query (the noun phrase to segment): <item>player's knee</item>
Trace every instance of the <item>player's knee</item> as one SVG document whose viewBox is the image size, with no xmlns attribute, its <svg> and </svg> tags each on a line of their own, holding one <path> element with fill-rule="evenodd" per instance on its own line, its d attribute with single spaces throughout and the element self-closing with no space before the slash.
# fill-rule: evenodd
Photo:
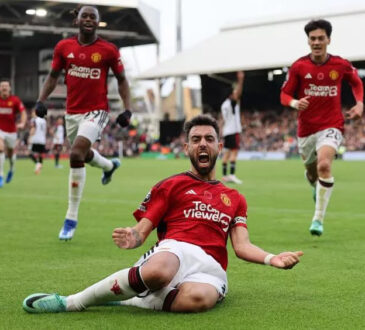
<svg viewBox="0 0 365 330">
<path fill-rule="evenodd" d="M 84 153 L 81 149 L 77 148 L 72 148 L 70 154 L 70 162 L 83 162 L 85 161 L 85 157 Z"/>
<path fill-rule="evenodd" d="M 319 162 L 317 166 L 317 170 L 320 175 L 327 174 L 331 172 L 331 162 L 328 160 L 323 160 Z"/>
<path fill-rule="evenodd" d="M 150 289 L 154 290 L 162 288 L 167 286 L 171 281 L 174 275 L 169 269 L 164 267 L 159 267 L 161 266 L 157 265 L 152 267 L 150 266 L 147 273 L 146 271 L 143 275 L 143 279 L 146 284 Z"/>
<path fill-rule="evenodd" d="M 203 292 L 196 291 L 192 291 L 187 294 L 187 299 L 189 302 L 190 308 L 189 312 L 202 312 L 210 309 L 214 307 L 216 303 L 216 300 L 214 299 L 209 295 L 207 295 Z"/>
</svg>

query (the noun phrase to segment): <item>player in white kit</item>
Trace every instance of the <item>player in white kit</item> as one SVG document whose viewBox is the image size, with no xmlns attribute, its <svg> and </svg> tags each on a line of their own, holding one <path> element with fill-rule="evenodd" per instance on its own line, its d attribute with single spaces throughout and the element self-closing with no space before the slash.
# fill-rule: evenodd
<svg viewBox="0 0 365 330">
<path fill-rule="evenodd" d="M 54 132 L 53 141 L 53 148 L 55 163 L 55 167 L 58 168 L 62 168 L 62 164 L 59 164 L 60 154 L 61 154 L 64 142 L 64 134 L 65 134 L 63 118 L 59 117 L 57 120 L 56 127 Z"/>
<path fill-rule="evenodd" d="M 45 147 L 46 145 L 47 124 L 46 119 L 34 116 L 31 121 L 30 141 L 31 147 L 31 151 L 30 158 L 34 161 L 35 165 L 35 174 L 40 174 L 43 164 L 43 155 L 46 151 Z"/>
</svg>

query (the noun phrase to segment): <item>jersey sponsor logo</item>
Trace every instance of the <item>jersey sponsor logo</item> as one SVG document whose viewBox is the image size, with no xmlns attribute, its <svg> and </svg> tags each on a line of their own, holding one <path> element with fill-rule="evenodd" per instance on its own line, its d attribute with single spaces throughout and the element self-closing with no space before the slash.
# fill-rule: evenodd
<svg viewBox="0 0 365 330">
<path fill-rule="evenodd" d="M 317 79 L 319 80 L 323 80 L 324 78 L 324 74 L 321 72 L 317 74 Z"/>
<path fill-rule="evenodd" d="M 91 60 L 95 63 L 97 63 L 101 61 L 102 57 L 100 53 L 93 53 L 91 56 Z"/>
<path fill-rule="evenodd" d="M 333 80 L 334 80 L 338 79 L 339 75 L 339 72 L 335 70 L 331 70 L 329 73 L 329 77 Z"/>
<path fill-rule="evenodd" d="M 227 206 L 231 206 L 231 201 L 227 195 L 223 193 L 221 195 L 221 199 L 223 203 Z"/>
<path fill-rule="evenodd" d="M 0 114 L 12 114 L 12 108 L 8 108 L 2 107 L 0 109 Z"/>
<path fill-rule="evenodd" d="M 67 57 L 68 58 L 72 58 L 73 59 L 74 58 L 74 54 L 72 52 L 68 54 Z"/>
<path fill-rule="evenodd" d="M 101 73 L 101 69 L 97 68 L 93 68 L 78 66 L 74 64 L 71 64 L 71 68 L 68 69 L 67 74 L 70 76 L 88 79 L 86 78 L 93 79 L 100 79 Z"/>
<path fill-rule="evenodd" d="M 206 204 L 200 201 L 192 201 L 194 207 L 183 211 L 185 218 L 192 218 L 210 221 L 216 222 L 220 223 L 224 232 L 228 232 L 230 222 L 232 219 L 230 216 L 216 209 L 209 204 Z"/>
<path fill-rule="evenodd" d="M 312 77 L 310 73 L 307 73 L 304 78 L 307 79 L 312 79 Z"/>
<path fill-rule="evenodd" d="M 194 190 L 190 190 L 185 193 L 186 194 L 191 194 L 196 195 L 197 194 Z"/>
<path fill-rule="evenodd" d="M 311 96 L 328 97 L 334 97 L 338 95 L 338 91 L 337 86 L 318 86 L 314 84 L 309 84 L 309 88 L 307 88 L 304 90 L 304 94 L 307 96 Z"/>
</svg>

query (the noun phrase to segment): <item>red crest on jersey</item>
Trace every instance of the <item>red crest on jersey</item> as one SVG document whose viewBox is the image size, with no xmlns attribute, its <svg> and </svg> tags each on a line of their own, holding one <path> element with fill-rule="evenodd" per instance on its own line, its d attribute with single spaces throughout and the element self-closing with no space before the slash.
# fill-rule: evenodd
<svg viewBox="0 0 365 330">
<path fill-rule="evenodd" d="M 102 57 L 100 53 L 93 53 L 91 56 L 91 60 L 95 63 L 96 63 L 100 62 Z"/>
<path fill-rule="evenodd" d="M 339 75 L 338 71 L 334 70 L 331 70 L 329 73 L 329 77 L 333 80 L 334 80 L 338 79 Z"/>
<path fill-rule="evenodd" d="M 223 193 L 221 195 L 221 199 L 223 203 L 227 206 L 231 206 L 231 201 L 227 195 Z"/>
</svg>

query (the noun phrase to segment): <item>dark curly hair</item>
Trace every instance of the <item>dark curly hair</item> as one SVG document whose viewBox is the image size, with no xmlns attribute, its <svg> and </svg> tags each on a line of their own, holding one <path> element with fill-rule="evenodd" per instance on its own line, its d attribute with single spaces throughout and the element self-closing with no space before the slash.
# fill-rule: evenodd
<svg viewBox="0 0 365 330">
<path fill-rule="evenodd" d="M 186 138 L 188 139 L 190 131 L 192 127 L 200 125 L 211 126 L 215 129 L 218 139 L 219 137 L 219 128 L 216 120 L 210 115 L 206 114 L 196 116 L 189 121 L 185 122 L 184 127 L 184 131 L 186 134 Z"/>
<path fill-rule="evenodd" d="M 330 22 L 326 20 L 322 19 L 317 19 L 319 20 L 312 20 L 305 25 L 304 30 L 308 37 L 309 35 L 309 33 L 317 29 L 322 29 L 326 31 L 327 37 L 330 37 L 332 32 L 332 26 Z"/>
</svg>

